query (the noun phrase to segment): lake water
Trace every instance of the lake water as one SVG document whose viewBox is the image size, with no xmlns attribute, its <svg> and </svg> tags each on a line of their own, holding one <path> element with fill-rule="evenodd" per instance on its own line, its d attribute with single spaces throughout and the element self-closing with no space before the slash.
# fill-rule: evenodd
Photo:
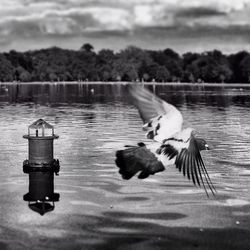
<svg viewBox="0 0 250 250">
<path fill-rule="evenodd" d="M 0 249 L 223 249 L 250 249 L 250 87 L 215 86 L 149 86 L 156 94 L 178 107 L 184 116 L 185 121 L 184 126 L 193 126 L 199 136 L 206 139 L 212 150 L 201 153 L 213 183 L 217 190 L 216 196 L 208 198 L 202 189 L 195 187 L 178 172 L 174 166 L 145 180 L 132 179 L 128 181 L 122 179 L 118 173 L 115 163 L 115 152 L 126 144 L 134 144 L 145 139 L 141 121 L 137 111 L 130 103 L 123 85 L 108 84 L 104 85 L 92 84 L 6 84 L 1 84 L 0 89 L 0 162 L 1 166 L 0 181 L 1 214 L 0 239 Z M 55 176 L 55 192 L 60 193 L 60 200 L 55 203 L 55 209 L 43 216 L 31 210 L 23 199 L 29 188 L 29 176 L 23 173 L 22 164 L 28 156 L 28 142 L 21 137 L 27 133 L 28 126 L 40 117 L 55 126 L 55 133 L 61 136 L 54 143 L 54 156 L 60 160 L 61 170 L 59 176 Z"/>
</svg>

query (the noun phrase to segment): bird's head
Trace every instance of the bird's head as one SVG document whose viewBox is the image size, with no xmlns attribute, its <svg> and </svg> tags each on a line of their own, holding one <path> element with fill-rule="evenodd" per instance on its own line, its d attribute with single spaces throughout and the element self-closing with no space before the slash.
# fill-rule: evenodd
<svg viewBox="0 0 250 250">
<path fill-rule="evenodd" d="M 195 138 L 199 149 L 200 151 L 203 150 L 209 150 L 210 149 L 209 146 L 205 140 L 201 138 Z"/>
</svg>

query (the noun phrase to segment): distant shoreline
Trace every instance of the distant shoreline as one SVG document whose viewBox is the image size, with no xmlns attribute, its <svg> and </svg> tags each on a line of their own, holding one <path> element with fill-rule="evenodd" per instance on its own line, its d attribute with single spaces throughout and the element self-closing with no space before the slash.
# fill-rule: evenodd
<svg viewBox="0 0 250 250">
<path fill-rule="evenodd" d="M 75 81 L 68 81 L 62 82 L 64 81 L 60 82 L 0 82 L 0 86 L 3 85 L 37 85 L 35 84 L 42 85 L 92 85 L 121 85 L 134 84 L 134 82 L 107 82 L 97 81 L 93 82 Z M 150 85 L 161 86 L 191 86 L 204 87 L 208 86 L 215 87 L 249 87 L 250 89 L 250 83 L 186 83 L 182 82 L 178 83 L 172 82 L 142 82 L 138 82 L 138 84 Z"/>
</svg>

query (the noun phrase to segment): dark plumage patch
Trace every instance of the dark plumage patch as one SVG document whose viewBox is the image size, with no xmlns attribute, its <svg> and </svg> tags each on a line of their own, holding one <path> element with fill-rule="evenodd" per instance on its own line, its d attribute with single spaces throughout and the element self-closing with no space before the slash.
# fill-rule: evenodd
<svg viewBox="0 0 250 250">
<path fill-rule="evenodd" d="M 148 139 L 153 139 L 154 138 L 154 134 L 153 130 L 152 130 L 148 132 L 146 136 Z"/>
<path fill-rule="evenodd" d="M 139 172 L 138 178 L 142 179 L 146 178 L 150 175 L 163 171 L 165 169 L 163 165 L 150 150 L 147 149 L 145 145 L 143 146 L 136 146 L 117 151 L 116 154 L 116 161 L 115 159 L 116 164 L 119 169 L 119 173 L 121 174 L 123 179 L 129 179 Z"/>
<path fill-rule="evenodd" d="M 146 146 L 145 143 L 141 142 L 140 141 L 137 145 L 140 147 Z"/>
<path fill-rule="evenodd" d="M 147 122 L 147 127 L 152 127 L 152 122 L 151 120 L 148 124 Z"/>
<path fill-rule="evenodd" d="M 162 117 L 162 115 L 160 115 L 157 120 L 159 121 Z"/>
<path fill-rule="evenodd" d="M 138 176 L 138 179 L 144 179 L 148 177 L 149 177 L 150 174 L 146 171 L 142 171 Z"/>
<path fill-rule="evenodd" d="M 160 128 L 160 124 L 158 123 L 155 129 L 155 135 L 158 135 L 158 133 L 157 133 Z"/>
<path fill-rule="evenodd" d="M 185 142 L 181 139 L 179 139 L 173 137 L 163 140 L 163 143 L 166 143 L 168 141 L 172 141 L 170 140 L 180 142 Z"/>
<path fill-rule="evenodd" d="M 178 151 L 171 145 L 168 144 L 166 145 L 163 144 L 160 148 L 160 153 L 168 156 L 170 160 L 176 156 L 177 154 L 178 156 Z"/>
</svg>

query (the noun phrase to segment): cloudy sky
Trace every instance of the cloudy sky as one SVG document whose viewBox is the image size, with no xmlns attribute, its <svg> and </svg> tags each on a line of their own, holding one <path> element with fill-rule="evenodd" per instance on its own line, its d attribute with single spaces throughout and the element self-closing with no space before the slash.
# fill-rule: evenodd
<svg viewBox="0 0 250 250">
<path fill-rule="evenodd" d="M 132 0 L 37 0 L 0 0 L 0 51 L 8 51 L 12 49 L 23 51 L 54 46 L 71 49 L 79 49 L 83 43 L 91 43 L 97 51 L 103 48 L 108 48 L 118 51 L 129 45 L 150 49 L 163 49 L 169 47 L 181 53 L 188 51 L 205 51 L 213 49 L 220 49 L 226 53 L 230 53 L 242 50 L 250 50 L 250 0 Z"/>
</svg>

